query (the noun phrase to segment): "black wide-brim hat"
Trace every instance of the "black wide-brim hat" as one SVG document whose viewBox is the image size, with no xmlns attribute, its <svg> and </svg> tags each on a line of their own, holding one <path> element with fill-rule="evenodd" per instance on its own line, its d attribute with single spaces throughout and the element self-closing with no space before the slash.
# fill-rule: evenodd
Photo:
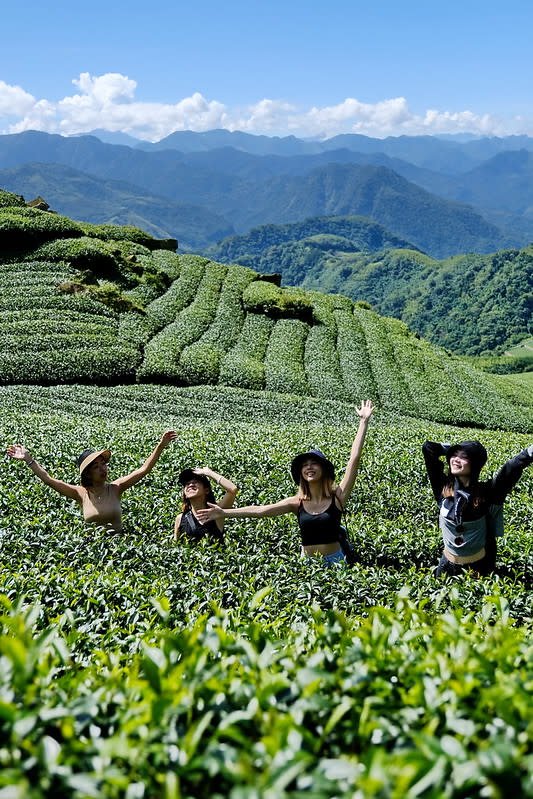
<svg viewBox="0 0 533 799">
<path fill-rule="evenodd" d="M 335 468 L 332 464 L 319 449 L 313 448 L 304 453 L 299 454 L 292 460 L 290 469 L 294 481 L 298 486 L 300 483 L 302 464 L 306 461 L 311 459 L 317 461 L 323 468 L 326 475 L 332 480 L 335 478 Z"/>
<path fill-rule="evenodd" d="M 111 451 L 107 449 L 98 451 L 90 449 L 85 449 L 78 457 L 76 461 L 79 469 L 80 475 L 97 457 L 102 456 L 107 463 L 111 456 Z"/>
<path fill-rule="evenodd" d="M 196 480 L 204 484 L 207 488 L 211 489 L 211 484 L 207 476 L 196 472 L 191 468 L 187 468 L 180 473 L 178 477 L 178 481 L 181 485 L 185 486 L 188 482 L 192 480 Z"/>
<path fill-rule="evenodd" d="M 449 465 L 452 456 L 459 451 L 464 451 L 469 459 L 473 470 L 479 474 L 482 468 L 485 464 L 487 460 L 487 452 L 484 446 L 477 440 L 467 440 L 449 447 L 446 452 L 446 459 Z"/>
</svg>

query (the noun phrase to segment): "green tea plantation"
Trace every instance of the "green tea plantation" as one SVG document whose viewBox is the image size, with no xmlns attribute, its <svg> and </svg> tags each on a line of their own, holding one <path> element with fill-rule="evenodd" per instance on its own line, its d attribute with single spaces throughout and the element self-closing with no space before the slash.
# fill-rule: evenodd
<svg viewBox="0 0 533 799">
<path fill-rule="evenodd" d="M 470 574 L 446 581 L 432 576 L 441 551 L 436 506 L 424 471 L 421 442 L 479 438 L 488 449 L 487 475 L 533 440 L 531 382 L 486 373 L 412 335 L 406 327 L 344 297 L 285 289 L 247 269 L 176 254 L 135 229 L 99 228 L 32 212 L 10 194 L 0 209 L 0 422 L 2 446 L 23 443 L 54 478 L 77 483 L 76 456 L 87 447 L 111 449 L 111 479 L 138 468 L 167 428 L 179 434 L 146 479 L 124 493 L 124 535 L 85 527 L 77 505 L 41 483 L 27 466 L 3 456 L 0 469 L 0 799 L 441 799 L 533 797 L 533 538 L 533 468 L 526 471 L 506 503 L 505 536 L 499 543 L 496 575 L 481 580 Z M 227 521 L 225 547 L 172 541 L 174 518 L 182 507 L 177 475 L 186 466 L 209 466 L 239 484 L 238 504 L 272 503 L 295 492 L 288 467 L 293 456 L 314 445 L 326 452 L 342 475 L 358 423 L 356 407 L 366 397 L 376 402 L 347 519 L 358 563 L 330 568 L 302 556 L 295 517 Z"/>
</svg>

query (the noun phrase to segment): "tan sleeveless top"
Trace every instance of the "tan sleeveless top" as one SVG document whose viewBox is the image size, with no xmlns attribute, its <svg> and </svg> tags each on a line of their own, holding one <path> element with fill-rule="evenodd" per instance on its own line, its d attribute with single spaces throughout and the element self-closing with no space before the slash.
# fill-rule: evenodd
<svg viewBox="0 0 533 799">
<path fill-rule="evenodd" d="M 97 526 L 104 526 L 118 532 L 122 531 L 122 512 L 118 487 L 110 483 L 106 483 L 99 494 L 95 494 L 95 492 L 86 488 L 83 491 L 81 501 L 83 516 L 86 523 Z"/>
</svg>

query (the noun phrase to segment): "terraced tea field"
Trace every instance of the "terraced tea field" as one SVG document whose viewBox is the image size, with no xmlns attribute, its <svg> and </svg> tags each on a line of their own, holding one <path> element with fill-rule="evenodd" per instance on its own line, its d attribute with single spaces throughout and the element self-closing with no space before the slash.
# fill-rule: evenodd
<svg viewBox="0 0 533 799">
<path fill-rule="evenodd" d="M 381 317 L 366 306 L 341 296 L 281 288 L 248 268 L 218 264 L 197 256 L 178 256 L 136 229 L 83 225 L 29 208 L 0 209 L 0 242 L 11 257 L 0 264 L 0 383 L 114 383 L 138 381 L 187 385 L 210 384 L 357 402 L 368 396 L 385 409 L 418 418 L 519 431 L 533 428 L 533 399 L 503 377 L 488 374 L 411 333 L 401 321 Z"/>
</svg>

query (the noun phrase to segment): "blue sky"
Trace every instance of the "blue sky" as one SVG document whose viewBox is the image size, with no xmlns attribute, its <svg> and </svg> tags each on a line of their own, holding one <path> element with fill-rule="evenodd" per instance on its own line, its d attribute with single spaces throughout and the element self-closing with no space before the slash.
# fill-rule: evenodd
<svg viewBox="0 0 533 799">
<path fill-rule="evenodd" d="M 331 0 L 328 4 L 292 0 L 175 2 L 158 0 L 148 3 L 131 0 L 126 6 L 97 0 L 85 5 L 59 0 L 48 2 L 11 3 L 3 13 L 0 58 L 0 132 L 7 133 L 33 129 L 69 134 L 104 128 L 156 141 L 177 129 L 207 130 L 218 127 L 264 134 L 322 137 L 351 132 L 374 136 L 471 132 L 490 135 L 533 132 L 533 58 L 532 54 L 533 4 L 527 0 L 500 2 L 469 0 L 447 2 Z"/>
</svg>

